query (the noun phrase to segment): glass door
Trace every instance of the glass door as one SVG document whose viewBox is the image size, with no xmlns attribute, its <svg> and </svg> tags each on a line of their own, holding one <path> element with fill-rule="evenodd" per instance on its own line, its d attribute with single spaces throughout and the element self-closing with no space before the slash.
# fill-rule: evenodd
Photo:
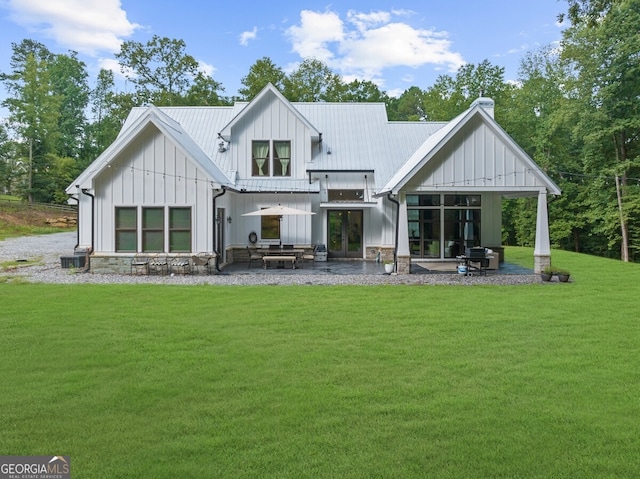
<svg viewBox="0 0 640 479">
<path fill-rule="evenodd" d="M 328 256 L 334 258 L 363 258 L 363 253 L 362 233 L 363 229 L 362 222 L 363 214 L 362 210 L 328 210 Z"/>
</svg>

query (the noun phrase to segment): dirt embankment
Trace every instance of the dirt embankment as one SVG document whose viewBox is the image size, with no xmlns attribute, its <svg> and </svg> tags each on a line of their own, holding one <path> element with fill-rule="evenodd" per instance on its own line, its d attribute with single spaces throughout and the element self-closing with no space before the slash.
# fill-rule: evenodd
<svg viewBox="0 0 640 479">
<path fill-rule="evenodd" d="M 24 205 L 4 204 L 0 203 L 0 227 L 8 229 L 16 229 L 45 228 L 49 227 L 66 229 L 69 228 L 75 228 L 77 220 L 77 214 L 74 212 L 44 207 L 36 207 Z"/>
</svg>

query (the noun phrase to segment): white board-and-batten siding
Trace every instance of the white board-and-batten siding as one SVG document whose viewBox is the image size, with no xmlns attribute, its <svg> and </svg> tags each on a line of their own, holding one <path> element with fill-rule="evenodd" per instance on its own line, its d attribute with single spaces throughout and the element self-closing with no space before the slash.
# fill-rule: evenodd
<svg viewBox="0 0 640 479">
<path fill-rule="evenodd" d="M 422 191 L 429 190 L 460 191 L 477 190 L 505 192 L 541 188 L 543 184 L 537 170 L 521 160 L 522 153 L 516 150 L 491 128 L 477 119 L 466 124 L 455 138 L 437 152 L 424 166 L 421 171 L 406 184 L 406 191 Z"/>
<path fill-rule="evenodd" d="M 259 244 L 266 245 L 275 243 L 294 244 L 300 246 L 309 246 L 312 230 L 319 231 L 322 225 L 318 222 L 321 216 L 317 214 L 313 215 L 301 215 L 283 216 L 280 224 L 281 232 L 281 240 L 266 239 L 261 237 L 261 216 L 242 216 L 243 214 L 278 205 L 307 211 L 311 211 L 312 202 L 318 195 L 310 194 L 280 194 L 276 193 L 258 194 L 244 194 L 228 193 L 229 197 L 233 199 L 233 209 L 226 212 L 232 216 L 233 228 L 229 231 L 228 240 L 229 246 L 244 247 L 248 244 L 248 236 L 251 231 L 256 232 Z"/>
<path fill-rule="evenodd" d="M 247 113 L 233 126 L 232 133 L 233 141 L 229 152 L 234 158 L 239 177 L 252 178 L 252 145 L 254 140 L 260 140 L 291 141 L 291 157 L 290 170 L 292 179 L 304 179 L 306 175 L 305 164 L 311 160 L 311 140 L 309 128 L 288 108 L 280 102 L 275 101 L 262 103 L 260 108 L 256 108 Z"/>
<path fill-rule="evenodd" d="M 213 193 L 211 183 L 202 170 L 174 144 L 154 127 L 150 127 L 125 149 L 94 181 L 96 195 L 96 221 L 95 250 L 105 252 L 115 252 L 115 207 L 138 207 L 138 231 L 141 231 L 142 213 L 141 207 L 165 207 L 165 231 L 169 231 L 168 207 L 190 207 L 192 226 L 192 252 L 211 251 L 213 247 L 213 220 L 212 203 Z M 141 250 L 141 235 L 138 234 L 138 249 Z M 165 233 L 165 251 L 168 251 L 167 237 Z M 217 207 L 224 206 L 221 202 Z"/>
</svg>

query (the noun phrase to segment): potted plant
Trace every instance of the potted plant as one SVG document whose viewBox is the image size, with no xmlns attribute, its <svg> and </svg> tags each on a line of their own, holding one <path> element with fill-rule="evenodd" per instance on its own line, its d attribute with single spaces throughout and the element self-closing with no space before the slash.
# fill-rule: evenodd
<svg viewBox="0 0 640 479">
<path fill-rule="evenodd" d="M 553 274 L 553 270 L 550 266 L 546 266 L 541 272 L 540 275 L 542 280 L 545 281 L 550 281 L 552 278 Z"/>
<path fill-rule="evenodd" d="M 391 274 L 393 272 L 394 268 L 394 262 L 392 261 L 385 261 L 384 264 L 385 271 L 387 274 Z"/>
<path fill-rule="evenodd" d="M 569 271 L 557 269 L 554 273 L 558 276 L 558 280 L 561 282 L 568 282 L 570 275 Z"/>
</svg>

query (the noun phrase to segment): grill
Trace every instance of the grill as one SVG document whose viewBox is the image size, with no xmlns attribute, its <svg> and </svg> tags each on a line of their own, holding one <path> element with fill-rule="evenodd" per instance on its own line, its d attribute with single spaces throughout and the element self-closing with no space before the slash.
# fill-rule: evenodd
<svg viewBox="0 0 640 479">
<path fill-rule="evenodd" d="M 465 252 L 465 256 L 470 259 L 472 260 L 477 259 L 484 259 L 486 255 L 485 250 L 485 248 L 479 247 L 475 247 L 471 248 L 466 248 Z"/>
</svg>

